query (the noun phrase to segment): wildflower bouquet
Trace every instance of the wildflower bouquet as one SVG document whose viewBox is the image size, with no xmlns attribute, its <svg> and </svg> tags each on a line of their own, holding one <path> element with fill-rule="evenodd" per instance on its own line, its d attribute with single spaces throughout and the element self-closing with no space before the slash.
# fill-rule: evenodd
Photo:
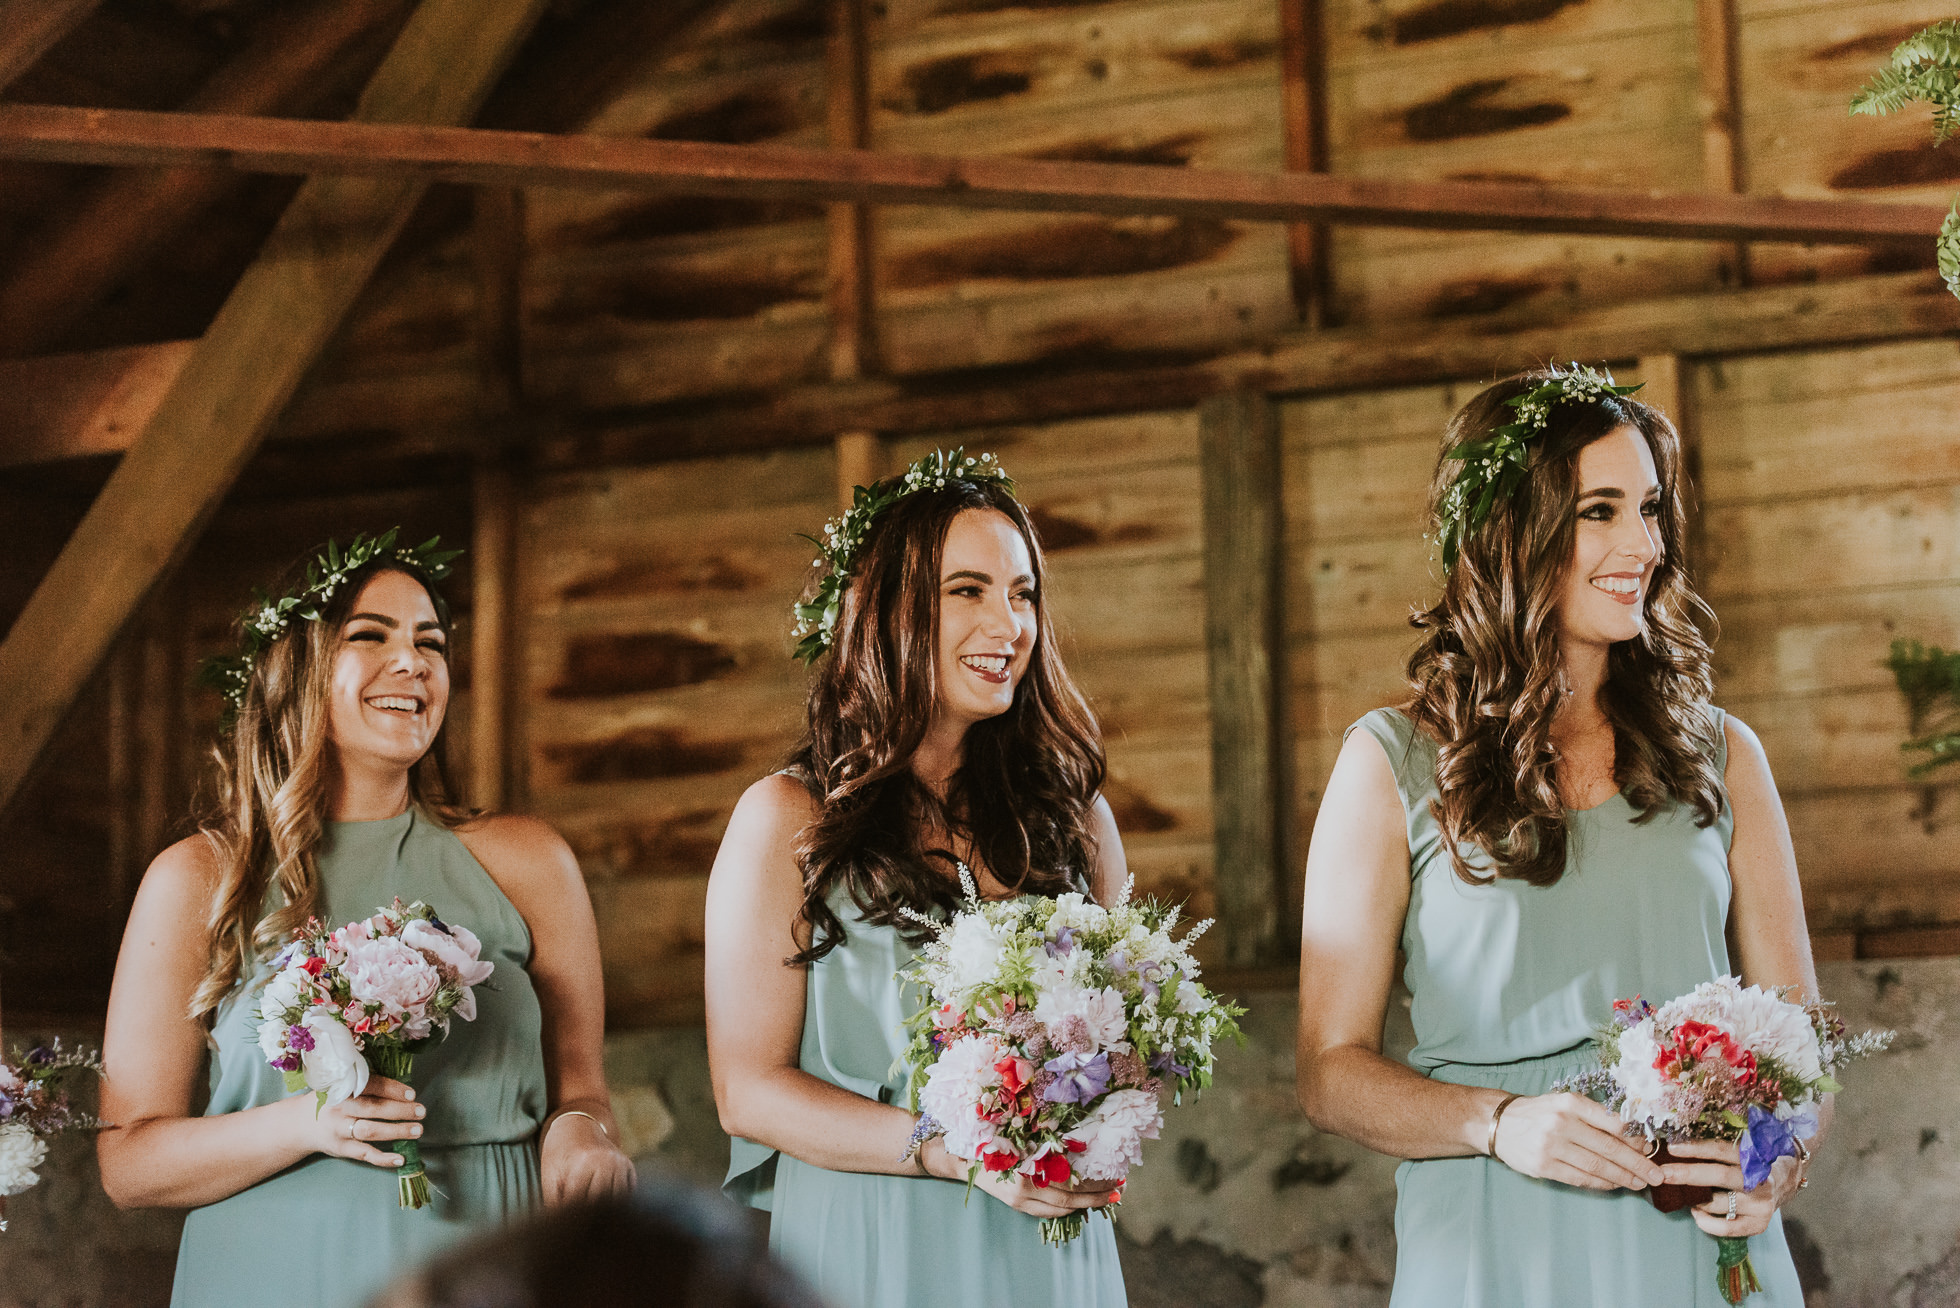
<svg viewBox="0 0 1960 1308">
<path fill-rule="evenodd" d="M 102 1072 L 99 1056 L 91 1051 L 63 1050 L 58 1040 L 49 1046 L 37 1046 L 9 1061 L 0 1061 L 0 1197 L 19 1195 L 41 1180 L 37 1170 L 46 1157 L 47 1137 L 66 1130 L 89 1129 L 99 1125 L 92 1116 L 73 1107 L 64 1090 L 66 1078 L 76 1071 Z"/>
<path fill-rule="evenodd" d="M 1776 1160 L 1808 1152 L 1799 1144 L 1816 1133 L 1818 1099 L 1842 1089 L 1833 1074 L 1847 1062 L 1885 1049 L 1894 1033 L 1873 1031 L 1847 1039 L 1843 1023 L 1827 1003 L 1798 1004 L 1786 998 L 1787 988 L 1743 987 L 1737 977 L 1725 975 L 1657 1008 L 1639 998 L 1614 1001 L 1614 1019 L 1596 1035 L 1602 1068 L 1565 1081 L 1557 1087 L 1588 1095 L 1617 1110 L 1633 1133 L 1655 1143 L 1657 1160 L 1665 1161 L 1668 1142 L 1720 1140 L 1737 1142 L 1745 1189 L 1762 1185 Z M 1762 1288 L 1749 1258 L 1746 1238 L 1718 1237 L 1718 1287 L 1731 1305 Z M 1662 1185 L 1647 1191 L 1654 1206 L 1667 1213 L 1708 1201 L 1714 1191 L 1708 1187 Z"/>
<path fill-rule="evenodd" d="M 369 1081 L 370 1069 L 407 1084 L 416 1053 L 448 1030 L 453 1017 L 472 1022 L 477 1014 L 473 987 L 486 981 L 495 965 L 479 960 L 480 942 L 468 929 L 444 923 L 428 905 L 418 902 L 405 906 L 397 898 L 392 906 L 329 933 L 314 919 L 298 932 L 274 962 L 274 973 L 260 997 L 258 1039 L 269 1064 L 283 1073 L 288 1091 L 314 1090 L 317 1109 L 361 1094 Z M 416 1140 L 391 1141 L 389 1147 L 404 1159 L 398 1174 L 400 1207 L 419 1208 L 430 1203 L 429 1184 Z"/>
<path fill-rule="evenodd" d="M 921 1116 L 919 1139 L 940 1133 L 950 1154 L 970 1162 L 969 1185 L 985 1171 L 1019 1173 L 1040 1188 L 1083 1180 L 1124 1180 L 1141 1158 L 1142 1141 L 1159 1136 L 1162 1092 L 1200 1091 L 1211 1084 L 1214 1038 L 1242 1038 L 1235 1019 L 1244 1011 L 1211 995 L 1200 983 L 1190 947 L 1210 922 L 1172 939 L 1179 910 L 1147 900 L 1132 903 L 1128 884 L 1116 906 L 1107 910 L 1079 894 L 983 902 L 963 865 L 964 906 L 944 925 L 914 914 L 934 935 L 900 977 L 915 981 L 928 996 L 909 1022 L 910 1100 Z M 1059 1246 L 1082 1233 L 1087 1213 L 1042 1221 L 1043 1239 Z"/>
</svg>

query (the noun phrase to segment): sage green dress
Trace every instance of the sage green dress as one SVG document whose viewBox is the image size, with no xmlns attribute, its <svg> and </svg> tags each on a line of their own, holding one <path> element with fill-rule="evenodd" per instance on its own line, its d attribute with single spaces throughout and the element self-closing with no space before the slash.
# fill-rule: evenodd
<svg viewBox="0 0 1960 1308">
<path fill-rule="evenodd" d="M 1693 808 L 1670 804 L 1644 823 L 1620 794 L 1591 810 L 1567 812 L 1569 843 L 1565 874 L 1548 888 L 1513 880 L 1468 885 L 1453 873 L 1431 805 L 1436 796 L 1436 745 L 1398 710 L 1371 711 L 1354 726 L 1379 740 L 1391 762 L 1406 815 L 1413 882 L 1402 938 L 1416 1041 L 1410 1064 L 1431 1079 L 1534 1096 L 1561 1078 L 1597 1066 L 1591 1033 L 1610 1018 L 1613 999 L 1638 995 L 1663 1003 L 1731 970 L 1724 933 L 1731 895 L 1727 856 L 1734 822 L 1726 806 L 1713 826 L 1697 827 Z M 1688 1213 L 1661 1214 L 1642 1193 L 1591 1191 L 1525 1176 L 1485 1156 L 1405 1161 L 1397 1171 L 1397 1265 L 1391 1308 L 1728 1308 L 1716 1287 L 1716 1240 L 1697 1229 Z M 1779 1214 L 1750 1247 L 1765 1291 L 1746 1299 L 1745 1308 L 1804 1308 Z"/>
<path fill-rule="evenodd" d="M 171 1303 L 177 1308 L 229 1308 L 256 1305 L 356 1308 L 401 1271 L 474 1229 L 532 1211 L 541 1199 L 534 1135 L 547 1110 L 539 1004 L 527 972 L 532 940 L 523 918 L 459 839 L 412 807 L 398 817 L 374 822 L 328 823 L 318 857 L 326 923 L 336 926 L 370 915 L 396 898 L 427 901 L 445 921 L 474 931 L 495 971 L 475 992 L 479 1015 L 417 1053 L 411 1084 L 427 1109 L 421 1145 L 435 1201 L 419 1211 L 399 1208 L 394 1172 L 351 1160 L 317 1154 L 256 1185 L 190 1213 L 183 1230 Z M 269 974 L 263 965 L 216 1013 L 207 1117 L 243 1110 L 289 1097 L 256 1043 L 256 995 Z"/>
<path fill-rule="evenodd" d="M 841 1172 L 818 1167 L 736 1137 L 724 1192 L 738 1200 L 771 1212 L 770 1249 L 834 1308 L 991 1308 L 1000 1305 L 1123 1308 L 1127 1300 L 1111 1221 L 1093 1215 L 1079 1238 L 1057 1249 L 1043 1245 L 1037 1219 L 1020 1213 L 982 1191 L 936 1178 Z M 895 978 L 914 953 L 893 927 L 868 925 L 841 891 L 830 902 L 846 929 L 846 940 L 807 970 L 805 1020 L 800 1052 L 801 1070 L 866 1098 L 905 1105 L 904 1023 L 915 996 Z"/>
</svg>

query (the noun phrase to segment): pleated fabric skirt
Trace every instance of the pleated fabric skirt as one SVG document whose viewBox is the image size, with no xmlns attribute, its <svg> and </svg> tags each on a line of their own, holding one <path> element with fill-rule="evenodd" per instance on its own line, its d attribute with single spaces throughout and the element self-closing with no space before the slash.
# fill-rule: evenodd
<svg viewBox="0 0 1960 1308">
<path fill-rule="evenodd" d="M 1595 1192 L 1528 1177 L 1486 1156 L 1404 1162 L 1397 1172 L 1397 1267 L 1390 1308 L 1728 1308 L 1716 1283 L 1716 1239 L 1700 1230 L 1686 1211 L 1662 1215 L 1640 1191 Z M 1436 1079 L 1530 1095 L 1548 1092 L 1556 1080 L 1597 1065 L 1594 1051 L 1588 1046 L 1552 1056 L 1498 1065 L 1448 1065 L 1430 1073 Z M 1764 1290 L 1746 1299 L 1744 1308 L 1803 1308 L 1803 1298 L 1778 1214 L 1765 1232 L 1750 1239 L 1751 1256 Z"/>
<path fill-rule="evenodd" d="M 1127 1301 L 1112 1222 L 1093 1214 L 1080 1238 L 1058 1248 L 1043 1244 L 1038 1219 L 1016 1212 L 985 1192 L 942 1180 L 829 1171 L 781 1154 L 776 1163 L 770 1239 L 771 1250 L 835 1308 L 995 1308 L 999 1305 L 1067 1305 L 1071 1308 L 1124 1308 Z"/>
<path fill-rule="evenodd" d="M 182 1234 L 171 1300 L 173 1308 L 241 1308 L 278 1305 L 284 1308 L 358 1308 L 394 1279 L 438 1251 L 482 1228 L 526 1215 L 540 1206 L 542 1196 L 535 1148 L 528 1142 L 422 1148 L 434 1201 L 419 1211 L 399 1208 L 395 1174 L 347 1159 L 317 1156 L 226 1199 L 190 1211 Z"/>
</svg>

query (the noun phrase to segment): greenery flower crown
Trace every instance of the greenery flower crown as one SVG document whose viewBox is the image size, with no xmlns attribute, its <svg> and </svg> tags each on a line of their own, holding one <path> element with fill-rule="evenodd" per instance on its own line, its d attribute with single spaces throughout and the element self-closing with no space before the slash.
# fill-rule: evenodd
<svg viewBox="0 0 1960 1308">
<path fill-rule="evenodd" d="M 1491 431 L 1487 436 L 1460 444 L 1447 455 L 1463 463 L 1437 508 L 1437 534 L 1446 571 L 1453 569 L 1466 537 L 1484 522 L 1494 504 L 1512 495 L 1523 482 L 1529 466 L 1530 442 L 1545 432 L 1553 409 L 1560 401 L 1597 399 L 1603 396 L 1627 397 L 1640 389 L 1640 385 L 1617 386 L 1610 373 L 1573 363 L 1564 372 L 1554 368 L 1550 378 L 1527 392 L 1503 402 L 1517 412 L 1514 420 Z"/>
<path fill-rule="evenodd" d="M 1012 493 L 1014 484 L 991 453 L 970 457 L 959 447 L 949 453 L 937 450 L 913 463 L 901 476 L 879 479 L 871 487 L 856 486 L 852 507 L 825 525 L 822 538 L 801 536 L 817 546 L 821 555 L 812 566 L 827 568 L 809 599 L 793 605 L 795 654 L 808 667 L 832 645 L 843 596 L 865 537 L 878 515 L 903 498 L 920 491 L 942 489 L 951 481 L 995 481 Z"/>
<path fill-rule="evenodd" d="M 393 528 L 373 538 L 358 533 L 344 552 L 330 539 L 323 552 L 308 564 L 305 584 L 293 593 L 276 599 L 256 590 L 257 601 L 238 617 L 243 640 L 237 653 L 209 658 L 201 666 L 199 680 L 225 697 L 227 723 L 243 707 L 253 665 L 261 653 L 286 633 L 295 619 L 317 621 L 341 585 L 355 572 L 381 559 L 409 564 L 436 582 L 449 576 L 451 562 L 465 551 L 439 549 L 439 535 L 411 548 L 394 545 L 400 528 Z"/>
</svg>

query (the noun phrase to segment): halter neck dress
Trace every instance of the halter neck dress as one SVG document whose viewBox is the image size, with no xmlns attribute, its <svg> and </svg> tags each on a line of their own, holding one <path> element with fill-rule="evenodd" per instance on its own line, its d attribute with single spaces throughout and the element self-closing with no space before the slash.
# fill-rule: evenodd
<svg viewBox="0 0 1960 1308">
<path fill-rule="evenodd" d="M 731 1165 L 723 1190 L 732 1198 L 770 1212 L 770 1249 L 834 1308 L 991 1308 L 1002 1304 L 1122 1308 L 1127 1300 L 1112 1223 L 1093 1214 L 1079 1238 L 1057 1249 L 1043 1245 L 1037 1219 L 1014 1210 L 984 1192 L 940 1179 L 825 1170 L 737 1136 L 731 1143 Z M 838 891 L 829 902 L 847 931 L 844 942 L 807 969 L 805 1016 L 799 1063 L 803 1071 L 859 1095 L 885 1103 L 907 1104 L 904 1023 L 917 996 L 896 978 L 915 953 L 894 928 L 865 923 L 846 892 Z"/>
<path fill-rule="evenodd" d="M 1558 1079 L 1597 1066 L 1591 1035 L 1610 1018 L 1612 1000 L 1638 994 L 1660 1003 L 1731 971 L 1725 935 L 1731 890 L 1727 859 L 1734 822 L 1726 804 L 1715 824 L 1698 828 L 1694 809 L 1670 801 L 1645 823 L 1622 794 L 1588 811 L 1567 810 L 1568 858 L 1562 879 L 1547 888 L 1507 879 L 1473 887 L 1455 876 L 1430 804 L 1437 798 L 1437 745 L 1398 710 L 1381 709 L 1354 724 L 1381 743 L 1393 769 L 1406 817 L 1412 880 L 1402 939 L 1416 1041 L 1409 1060 L 1416 1071 L 1437 1080 L 1531 1095 L 1546 1093 Z M 1716 1286 L 1716 1240 L 1697 1229 L 1687 1211 L 1662 1215 L 1641 1192 L 1595 1192 L 1526 1176 L 1486 1156 L 1407 1160 L 1397 1169 L 1397 1263 L 1391 1308 L 1728 1308 Z M 1804 1308 L 1779 1213 L 1750 1246 L 1764 1289 L 1746 1308 Z M 1717 771 L 1727 766 L 1722 711 L 1711 709 L 1718 730 Z"/>
<path fill-rule="evenodd" d="M 427 901 L 448 921 L 474 931 L 495 971 L 476 993 L 478 1016 L 416 1054 L 412 1085 L 427 1110 L 421 1142 L 434 1202 L 418 1211 L 398 1208 L 395 1174 L 362 1162 L 317 1154 L 224 1200 L 192 1210 L 183 1229 L 172 1297 L 173 1308 L 226 1308 L 275 1304 L 357 1308 L 402 1271 L 480 1226 L 528 1213 L 542 1200 L 534 1137 L 547 1109 L 539 1004 L 526 969 L 531 953 L 531 937 L 523 918 L 458 837 L 411 807 L 397 818 L 327 824 L 318 854 L 324 921 L 335 926 L 370 915 L 396 898 Z M 215 1013 L 207 1117 L 244 1110 L 290 1097 L 256 1043 L 256 997 L 270 970 L 264 963 Z"/>
</svg>

